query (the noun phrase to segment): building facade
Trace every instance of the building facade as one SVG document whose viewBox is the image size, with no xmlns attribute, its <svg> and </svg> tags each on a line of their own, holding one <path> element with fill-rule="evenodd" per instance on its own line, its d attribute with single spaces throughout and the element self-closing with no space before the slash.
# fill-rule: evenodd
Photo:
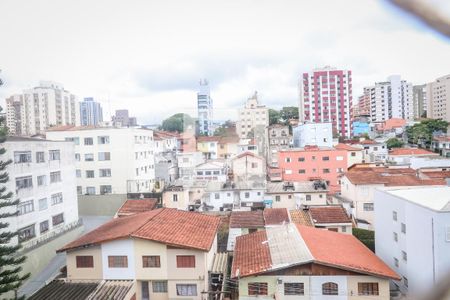
<svg viewBox="0 0 450 300">
<path fill-rule="evenodd" d="M 261 105 L 258 100 L 256 91 L 252 97 L 248 98 L 244 108 L 240 109 L 238 113 L 239 114 L 236 128 L 236 132 L 240 138 L 244 138 L 251 137 L 255 136 L 255 131 L 257 127 L 262 128 L 263 133 L 265 132 L 265 128 L 269 125 L 269 120 L 268 109 L 265 105 Z"/>
<path fill-rule="evenodd" d="M 134 117 L 129 116 L 129 111 L 126 109 L 115 110 L 115 114 L 112 118 L 113 124 L 116 126 L 130 127 L 137 126 L 137 119 Z"/>
<path fill-rule="evenodd" d="M 80 109 L 77 97 L 68 91 L 60 84 L 48 81 L 41 81 L 38 87 L 25 90 L 20 94 L 12 95 L 6 99 L 6 122 L 10 135 L 25 136 L 30 136 L 38 134 L 44 134 L 46 129 L 53 126 L 76 125 L 80 125 Z"/>
<path fill-rule="evenodd" d="M 153 131 L 148 129 L 103 127 L 94 128 L 84 127 L 74 127 L 70 128 L 62 127 L 47 131 L 48 140 L 72 141 L 75 148 L 75 161 L 77 180 L 77 188 L 78 194 L 96 195 L 103 194 L 151 193 L 155 184 L 155 167 L 154 150 Z"/>
<path fill-rule="evenodd" d="M 332 123 L 304 123 L 297 126 L 293 128 L 294 147 L 316 146 L 323 147 L 333 147 L 333 134 Z"/>
<path fill-rule="evenodd" d="M 103 112 L 100 103 L 93 101 L 95 100 L 91 97 L 87 97 L 89 98 L 84 98 L 84 101 L 80 103 L 80 125 L 83 126 L 97 126 L 100 124 L 99 123 L 103 122 Z"/>
<path fill-rule="evenodd" d="M 268 142 L 266 146 L 266 159 L 268 163 L 272 166 L 276 167 L 278 162 L 278 151 L 290 148 L 292 144 L 292 137 L 289 132 L 289 127 L 285 125 L 274 124 L 270 126 L 266 129 L 267 140 Z"/>
<path fill-rule="evenodd" d="M 300 121 L 307 121 L 316 123 L 331 122 L 335 132 L 344 137 L 350 137 L 351 133 L 351 119 L 352 121 L 351 109 L 353 105 L 352 92 L 352 71 L 339 69 L 328 67 L 320 69 L 316 69 L 310 72 L 303 74 L 300 84 L 300 98 L 299 115 Z"/>
<path fill-rule="evenodd" d="M 197 94 L 198 125 L 199 125 L 198 129 L 200 134 L 210 136 L 213 134 L 213 101 L 210 95 L 210 90 L 208 81 L 205 79 L 199 82 L 200 86 L 199 87 L 199 91 Z"/>
<path fill-rule="evenodd" d="M 449 75 L 443 76 L 428 84 L 426 88 L 426 96 L 428 105 L 427 108 L 427 117 L 434 119 L 442 119 L 446 121 L 450 121 L 450 73 Z"/>
<path fill-rule="evenodd" d="M 417 85 L 413 86 L 413 92 L 414 114 L 414 118 L 418 119 L 419 118 L 423 118 L 427 117 L 427 109 L 428 105 L 427 96 L 427 86 L 428 85 L 425 84 L 421 85 Z"/>
</svg>

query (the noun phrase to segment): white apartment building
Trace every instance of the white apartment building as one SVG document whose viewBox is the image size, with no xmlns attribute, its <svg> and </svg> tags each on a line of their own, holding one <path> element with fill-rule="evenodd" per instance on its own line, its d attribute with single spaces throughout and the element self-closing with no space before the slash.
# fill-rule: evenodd
<svg viewBox="0 0 450 300">
<path fill-rule="evenodd" d="M 206 79 L 200 81 L 200 89 L 197 95 L 197 104 L 198 114 L 199 130 L 200 134 L 207 135 L 209 136 L 213 134 L 213 126 L 212 122 L 213 116 L 213 101 L 210 95 L 210 90 L 208 82 Z"/>
<path fill-rule="evenodd" d="M 427 115 L 427 109 L 428 105 L 427 96 L 427 86 L 428 85 L 425 84 L 421 85 L 417 85 L 413 86 L 413 91 L 414 113 L 414 118 L 418 119 L 419 118 L 428 116 Z"/>
<path fill-rule="evenodd" d="M 434 82 L 427 84 L 426 91 L 426 96 L 428 100 L 427 113 L 427 118 L 438 119 L 440 118 L 446 121 L 450 121 L 450 74 L 436 79 Z"/>
<path fill-rule="evenodd" d="M 25 90 L 20 94 L 13 95 L 6 99 L 6 122 L 10 135 L 29 136 L 39 134 L 44 134 L 46 129 L 53 126 L 72 125 L 80 125 L 80 106 L 76 96 L 65 90 L 62 85 L 54 82 L 46 81 L 41 81 L 38 87 Z"/>
<path fill-rule="evenodd" d="M 68 142 L 58 142 L 22 137 L 9 137 L 3 145 L 7 152 L 2 156 L 3 162 L 11 158 L 12 162 L 7 168 L 9 175 L 9 180 L 5 185 L 7 191 L 13 192 L 15 197 L 21 200 L 16 208 L 20 213 L 16 216 L 6 221 L 10 224 L 7 230 L 19 232 L 18 238 L 26 248 L 37 240 L 41 241 L 78 224 L 78 205 L 76 193 L 76 182 L 75 173 L 74 150 L 72 143 Z M 17 238 L 12 242 L 17 243 Z"/>
<path fill-rule="evenodd" d="M 371 98 L 370 107 L 370 114 L 372 122 L 381 122 L 393 118 L 399 118 L 407 120 L 414 120 L 414 107 L 413 88 L 412 84 L 404 80 L 403 81 L 399 75 L 395 75 L 388 77 L 387 81 L 375 83 L 375 86 L 365 88 L 365 93 L 369 93 Z"/>
<path fill-rule="evenodd" d="M 265 105 L 261 105 L 258 101 L 257 94 L 256 92 L 252 97 L 248 98 L 244 108 L 239 110 L 238 123 L 237 121 L 236 132 L 240 138 L 247 138 L 250 132 L 251 134 L 257 126 L 264 128 L 269 125 L 269 120 L 268 109 Z"/>
<path fill-rule="evenodd" d="M 397 273 L 401 276 L 402 280 L 394 282 L 402 292 L 406 292 L 411 296 L 417 297 L 422 293 L 426 292 L 430 293 L 436 285 L 447 276 L 450 271 L 450 187 L 421 187 L 419 188 L 398 188 L 384 191 L 378 190 L 374 194 L 375 206 L 375 242 L 376 254 Z"/>
<path fill-rule="evenodd" d="M 332 123 L 311 123 L 306 123 L 300 124 L 293 128 L 294 147 L 298 148 L 302 148 L 306 146 L 313 146 L 315 145 L 321 147 L 333 147 L 333 140 Z"/>
<path fill-rule="evenodd" d="M 179 178 L 183 180 L 192 180 L 194 176 L 196 166 L 197 166 L 205 162 L 205 160 L 202 152 L 183 152 L 177 154 L 179 177 Z"/>
<path fill-rule="evenodd" d="M 100 128 L 76 127 L 69 128 L 63 127 L 47 130 L 47 139 L 52 140 L 64 140 L 73 142 L 75 149 L 75 161 L 77 181 L 77 193 L 90 195 L 103 194 L 149 193 L 153 190 L 155 181 L 155 167 L 154 150 L 153 131 L 148 129 L 130 128 L 98 127 Z"/>
</svg>

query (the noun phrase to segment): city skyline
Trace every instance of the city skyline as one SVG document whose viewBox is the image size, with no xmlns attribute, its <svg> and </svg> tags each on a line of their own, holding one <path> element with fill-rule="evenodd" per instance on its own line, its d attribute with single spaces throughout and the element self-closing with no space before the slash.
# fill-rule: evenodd
<svg viewBox="0 0 450 300">
<path fill-rule="evenodd" d="M 363 88 L 396 73 L 415 85 L 429 82 L 448 73 L 450 48 L 443 37 L 402 14 L 388 4 L 381 2 L 352 2 L 352 11 L 335 3 L 320 2 L 316 4 L 287 1 L 283 7 L 267 2 L 257 6 L 248 1 L 240 4 L 196 1 L 189 4 L 177 3 L 177 8 L 163 21 L 160 16 L 173 9 L 172 3 L 151 3 L 137 2 L 134 6 L 113 2 L 110 12 L 103 12 L 100 4 L 62 2 L 55 4 L 45 1 L 37 1 L 32 3 L 4 1 L 0 21 L 1 28 L 11 28 L 3 35 L 4 41 L 11 41 L 0 48 L 0 62 L 5 83 L 0 95 L 2 106 L 6 97 L 23 89 L 34 87 L 39 80 L 52 80 L 63 83 L 66 88 L 80 97 L 92 96 L 102 102 L 106 115 L 112 115 L 116 109 L 127 108 L 144 124 L 156 123 L 169 116 L 175 109 L 196 115 L 195 108 L 197 83 L 200 78 L 207 78 L 213 83 L 210 90 L 214 92 L 216 119 L 223 120 L 255 90 L 259 90 L 261 102 L 270 107 L 278 108 L 282 106 L 298 104 L 298 81 L 302 73 L 327 65 L 352 70 L 354 84 L 353 93 L 355 99 L 362 94 Z M 22 25 L 8 26 L 19 13 L 36 25 L 25 29 Z M 59 9 L 72 10 L 70 15 L 58 16 L 51 13 Z M 327 24 L 318 24 L 314 12 L 320 12 Z M 33 49 L 21 44 L 31 42 L 42 45 Z M 52 21 L 33 22 L 36 18 L 47 19 Z M 300 13 L 307 9 L 314 13 L 306 15 Z M 319 10 L 326 4 L 330 12 Z M 104 20 L 101 26 L 95 23 L 100 18 Z M 204 15 L 208 22 L 197 20 Z M 233 24 L 227 21 L 231 15 L 234 20 Z M 200 43 L 207 36 L 208 43 Z M 58 21 L 58 29 L 52 25 Z M 181 45 L 184 51 L 177 51 Z"/>
</svg>

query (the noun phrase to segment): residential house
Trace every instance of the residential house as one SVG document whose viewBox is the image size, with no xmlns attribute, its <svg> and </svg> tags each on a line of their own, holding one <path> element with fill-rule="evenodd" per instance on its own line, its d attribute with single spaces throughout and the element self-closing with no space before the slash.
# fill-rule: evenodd
<svg viewBox="0 0 450 300">
<path fill-rule="evenodd" d="M 213 159 L 217 159 L 218 157 L 218 149 L 219 137 L 215 136 L 200 136 L 198 137 L 197 138 L 197 151 L 203 153 L 205 160 Z"/>
<path fill-rule="evenodd" d="M 224 161 L 216 160 L 211 160 L 196 166 L 193 177 L 194 180 L 206 180 L 210 181 L 210 180 L 222 182 L 226 181 L 228 177 L 228 169 Z"/>
<path fill-rule="evenodd" d="M 388 154 L 388 150 L 387 146 L 385 142 L 380 142 L 373 140 L 369 140 L 365 139 L 358 142 L 354 144 L 354 146 L 363 148 L 363 158 L 364 162 L 385 162 L 387 158 Z"/>
<path fill-rule="evenodd" d="M 162 204 L 164 207 L 173 208 L 184 210 L 194 211 L 199 209 L 202 203 L 202 198 L 208 183 L 207 181 L 189 181 L 177 180 L 172 184 L 165 186 L 163 193 L 162 200 Z"/>
<path fill-rule="evenodd" d="M 302 182 L 268 182 L 266 186 L 265 198 L 266 206 L 274 208 L 279 208 L 296 209 L 302 206 L 321 205 L 327 205 L 327 194 L 329 191 L 327 184 L 323 181 L 304 181 Z"/>
<path fill-rule="evenodd" d="M 352 235 L 338 233 L 290 223 L 283 226 L 268 227 L 264 230 L 237 237 L 231 273 L 231 278 L 239 287 L 239 299 L 345 299 L 390 299 L 389 280 L 399 280 L 398 275 L 364 245 Z"/>
<path fill-rule="evenodd" d="M 236 182 L 242 180 L 254 180 L 259 179 L 264 182 L 265 178 L 265 162 L 263 157 L 254 154 L 249 152 L 245 152 L 238 155 L 232 159 L 231 163 L 231 167 L 234 181 Z"/>
<path fill-rule="evenodd" d="M 67 280 L 132 280 L 136 282 L 134 289 L 136 299 L 203 299 L 202 293 L 209 291 L 209 279 L 208 272 L 212 266 L 213 259 L 217 249 L 217 242 L 216 233 L 220 221 L 219 217 L 165 208 L 114 219 L 61 248 L 58 252 L 66 252 L 67 274 Z"/>
<path fill-rule="evenodd" d="M 177 154 L 178 166 L 179 174 L 179 178 L 183 180 L 192 180 L 195 174 L 195 167 L 205 162 L 205 160 L 202 153 L 200 152 L 183 152 Z"/>
<path fill-rule="evenodd" d="M 313 206 L 309 207 L 309 211 L 314 227 L 347 234 L 352 234 L 352 221 L 343 206 L 339 205 L 330 205 L 326 206 Z"/>
<path fill-rule="evenodd" d="M 335 145 L 335 149 L 341 150 L 345 150 L 347 153 L 347 169 L 355 164 L 359 164 L 364 162 L 364 151 L 362 148 L 356 147 L 342 143 L 338 143 L 340 144 Z"/>
<path fill-rule="evenodd" d="M 431 150 L 440 154 L 441 156 L 446 157 L 450 157 L 450 136 L 442 135 L 440 136 L 433 136 L 433 138 L 431 144 Z"/>
<path fill-rule="evenodd" d="M 411 158 L 432 158 L 439 157 L 439 154 L 424 149 L 418 148 L 395 148 L 390 150 L 387 157 L 387 162 L 398 165 L 407 165 L 411 163 Z"/>
<path fill-rule="evenodd" d="M 218 148 L 218 157 L 222 159 L 228 159 L 233 157 L 237 155 L 238 151 L 239 137 L 234 135 L 229 135 L 231 136 L 224 136 L 219 139 Z"/>
<path fill-rule="evenodd" d="M 276 167 L 278 162 L 278 151 L 281 150 L 288 149 L 292 144 L 292 137 L 289 132 L 289 126 L 285 125 L 275 124 L 267 127 L 266 130 L 267 140 L 268 142 L 266 146 L 266 154 L 265 152 L 266 159 L 269 165 Z"/>
<path fill-rule="evenodd" d="M 156 208 L 158 204 L 158 199 L 152 198 L 141 198 L 137 199 L 129 199 L 124 202 L 117 212 L 115 216 L 116 217 L 124 217 L 152 210 Z"/>
<path fill-rule="evenodd" d="M 227 251 L 232 251 L 234 250 L 236 238 L 243 235 L 261 230 L 264 230 L 265 224 L 263 212 L 262 210 L 257 210 L 255 211 L 232 211 L 230 217 L 229 230 L 227 246 Z"/>
</svg>

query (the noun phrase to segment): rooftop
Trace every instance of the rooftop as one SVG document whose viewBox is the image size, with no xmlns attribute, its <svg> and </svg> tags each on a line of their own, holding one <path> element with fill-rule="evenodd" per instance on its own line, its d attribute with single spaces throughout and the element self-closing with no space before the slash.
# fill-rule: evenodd
<svg viewBox="0 0 450 300">
<path fill-rule="evenodd" d="M 423 149 L 419 148 L 395 148 L 389 151 L 389 153 L 390 156 L 421 156 L 425 155 L 438 156 L 439 154 Z"/>
<path fill-rule="evenodd" d="M 314 225 L 310 215 L 309 210 L 297 209 L 293 210 L 291 210 L 290 213 L 291 222 L 297 224 L 306 226 L 310 226 L 314 227 Z"/>
<path fill-rule="evenodd" d="M 290 219 L 289 214 L 286 208 L 265 208 L 263 212 L 264 221 L 266 226 L 269 225 L 276 225 L 285 224 L 290 222 Z"/>
<path fill-rule="evenodd" d="M 364 149 L 360 148 L 354 147 L 347 144 L 341 143 L 338 144 L 334 146 L 334 147 L 339 150 L 354 151 L 361 151 Z"/>
<path fill-rule="evenodd" d="M 179 247 L 196 249 L 205 251 L 209 251 L 215 238 L 217 229 L 220 221 L 219 217 L 167 208 L 162 208 L 128 216 L 114 219 L 59 249 L 58 252 L 66 251 L 78 248 L 91 246 L 118 239 L 134 237 Z"/>
<path fill-rule="evenodd" d="M 271 194 L 286 193 L 300 193 L 327 192 L 329 187 L 323 182 L 324 185 L 315 184 L 315 181 L 303 181 L 301 182 L 267 182 L 266 187 L 267 193 Z M 322 184 L 322 181 L 319 182 Z"/>
<path fill-rule="evenodd" d="M 230 221 L 230 228 L 253 228 L 251 229 L 260 228 L 264 228 L 265 224 L 264 219 L 263 212 L 262 210 L 258 210 L 256 211 L 233 211 L 231 212 Z"/>
<path fill-rule="evenodd" d="M 294 266 L 311 263 L 333 267 L 366 275 L 399 280 L 398 275 L 392 270 L 379 258 L 358 240 L 353 235 L 343 234 L 301 225 L 288 224 L 283 226 L 270 227 L 263 231 L 237 237 L 232 268 L 231 277 L 260 275 L 270 271 L 289 268 Z"/>
<path fill-rule="evenodd" d="M 435 211 L 450 212 L 450 187 L 422 187 L 420 188 L 411 188 L 393 189 L 387 190 L 384 192 L 393 195 L 420 206 L 428 208 Z"/>
<path fill-rule="evenodd" d="M 157 199 L 151 198 L 147 198 L 143 199 L 129 199 L 126 201 L 124 203 L 119 209 L 117 213 L 117 217 L 122 217 L 131 215 L 152 210 L 156 208 L 158 201 Z"/>
<path fill-rule="evenodd" d="M 68 131 L 74 131 L 95 130 L 110 130 L 117 129 L 115 130 L 122 129 L 135 129 L 148 130 L 152 131 L 153 130 L 143 127 L 125 127 L 105 126 L 92 126 L 94 125 L 86 126 L 62 125 L 64 126 L 59 126 L 51 127 L 46 129 L 47 132 Z"/>
<path fill-rule="evenodd" d="M 352 221 L 348 215 L 345 209 L 340 205 L 332 205 L 328 206 L 311 206 L 309 209 L 310 214 L 312 219 L 315 224 L 340 223 L 352 223 Z"/>
</svg>

